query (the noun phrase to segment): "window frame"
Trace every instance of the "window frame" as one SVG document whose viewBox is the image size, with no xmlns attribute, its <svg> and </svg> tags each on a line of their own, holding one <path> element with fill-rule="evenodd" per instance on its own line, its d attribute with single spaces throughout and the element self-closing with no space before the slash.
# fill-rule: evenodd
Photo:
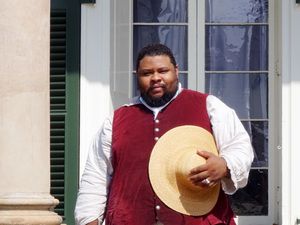
<svg viewBox="0 0 300 225">
<path fill-rule="evenodd" d="M 280 137 L 279 121 L 280 116 L 276 109 L 276 105 L 278 104 L 279 98 L 277 98 L 276 87 L 278 87 L 279 82 L 278 61 L 276 58 L 276 41 L 275 16 L 276 5 L 273 1 L 269 1 L 269 11 L 268 26 L 269 30 L 268 51 L 268 64 L 268 90 L 269 88 L 268 97 L 269 108 L 268 110 L 269 114 L 268 119 L 269 132 L 268 137 L 268 158 L 269 162 L 268 167 L 268 216 L 237 216 L 236 220 L 237 224 L 246 225 L 251 225 L 255 224 L 264 225 L 275 224 L 279 222 L 279 207 L 280 202 L 278 198 L 280 187 L 280 178 L 275 176 L 280 173 L 280 168 L 276 167 L 279 161 L 278 145 L 280 149 Z M 189 61 L 189 88 L 203 92 L 205 91 L 205 1 L 197 1 L 196 4 L 193 0 L 189 0 L 189 22 L 190 24 L 188 49 L 189 55 L 188 63 Z M 198 36 L 198 40 L 194 39 Z M 197 45 L 197 49 L 193 47 Z M 196 64 L 195 68 L 192 67 Z"/>
</svg>

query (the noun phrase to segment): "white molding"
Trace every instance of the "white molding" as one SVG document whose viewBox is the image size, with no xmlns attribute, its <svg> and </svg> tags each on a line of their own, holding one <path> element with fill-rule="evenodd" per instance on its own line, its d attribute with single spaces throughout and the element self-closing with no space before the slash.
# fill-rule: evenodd
<svg viewBox="0 0 300 225">
<path fill-rule="evenodd" d="M 197 88 L 197 67 L 198 63 L 197 58 L 197 34 L 196 36 L 197 30 L 197 1 L 195 0 L 191 0 L 189 1 L 188 2 L 188 88 L 194 90 L 198 89 Z"/>
<path fill-rule="evenodd" d="M 300 109 L 299 105 L 300 87 L 300 80 L 299 76 L 300 66 L 299 61 L 300 53 L 300 46 L 299 42 L 300 36 L 300 29 L 299 25 L 300 17 L 300 6 L 295 3 L 295 1 L 281 1 L 281 50 L 281 62 L 282 84 L 282 155 L 282 187 L 281 198 L 282 202 L 281 213 L 281 224 L 286 225 L 295 224 L 296 219 L 300 217 L 300 211 L 299 198 L 300 200 L 299 188 L 300 182 L 298 178 L 299 176 L 299 162 L 300 155 L 299 151 L 300 147 L 299 138 L 299 119 Z"/>
<path fill-rule="evenodd" d="M 274 224 L 278 223 L 279 206 L 278 205 L 278 188 L 280 181 L 280 177 L 277 176 L 280 171 L 280 167 L 278 167 L 278 162 L 279 154 L 277 146 L 281 146 L 281 141 L 277 138 L 280 132 L 279 127 L 279 117 L 278 113 L 280 110 L 280 100 L 277 96 L 278 90 L 279 75 L 277 70 L 276 49 L 277 45 L 276 42 L 276 38 L 278 35 L 276 28 L 276 18 L 277 20 L 276 11 L 276 7 L 278 7 L 275 2 L 269 0 L 269 40 L 268 39 L 269 47 L 269 57 L 268 61 L 269 73 L 268 75 L 269 79 L 268 83 L 269 87 L 268 100 L 269 98 L 269 107 L 268 111 L 269 117 L 269 133 L 268 137 L 269 141 L 268 151 L 269 159 L 269 174 L 268 187 L 269 199 L 268 203 L 269 221 Z"/>
<path fill-rule="evenodd" d="M 197 8 L 198 12 L 197 15 L 197 19 L 198 23 L 197 24 L 197 52 L 198 50 L 197 57 L 197 90 L 203 92 L 205 92 L 205 32 L 205 1 L 197 1 Z"/>
<path fill-rule="evenodd" d="M 108 116 L 111 112 L 110 81 L 110 0 L 101 0 L 94 4 L 83 4 L 81 8 L 81 66 L 80 89 L 80 170 L 79 177 L 82 174 L 88 153 L 89 147 L 93 137 L 101 125 L 106 116 Z"/>
<path fill-rule="evenodd" d="M 299 139 L 299 132 L 300 118 L 299 120 L 300 110 L 299 98 L 300 96 L 300 75 L 299 77 L 300 65 L 299 61 L 300 53 L 300 46 L 299 42 L 300 38 L 300 28 L 299 24 L 300 18 L 300 5 L 295 3 L 295 1 L 291 1 L 290 8 L 290 37 L 289 39 L 291 44 L 290 59 L 290 65 L 291 67 L 290 72 L 291 76 L 290 91 L 291 98 L 290 101 L 291 105 L 290 114 L 291 118 L 290 122 L 291 146 L 291 174 L 285 174 L 291 177 L 290 183 L 291 196 L 291 219 L 290 224 L 294 224 L 297 218 L 300 219 L 300 203 L 299 205 L 300 197 L 299 188 L 300 184 L 299 175 L 300 144 Z"/>
</svg>

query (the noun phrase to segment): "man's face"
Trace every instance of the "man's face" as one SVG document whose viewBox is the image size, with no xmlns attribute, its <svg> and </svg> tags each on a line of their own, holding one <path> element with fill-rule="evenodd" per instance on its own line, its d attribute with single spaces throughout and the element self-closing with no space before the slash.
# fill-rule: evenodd
<svg viewBox="0 0 300 225">
<path fill-rule="evenodd" d="M 152 100 L 156 100 L 162 98 L 165 94 L 175 93 L 177 89 L 178 79 L 178 67 L 173 65 L 170 60 L 170 58 L 166 55 L 158 55 L 156 56 L 145 56 L 140 62 L 139 67 L 137 73 L 137 78 L 140 91 L 142 95 L 145 95 Z"/>
</svg>

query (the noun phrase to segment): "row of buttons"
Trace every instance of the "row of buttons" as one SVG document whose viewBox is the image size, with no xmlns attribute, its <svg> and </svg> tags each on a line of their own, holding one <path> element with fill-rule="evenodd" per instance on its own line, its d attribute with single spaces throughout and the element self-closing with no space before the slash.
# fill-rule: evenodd
<svg viewBox="0 0 300 225">
<path fill-rule="evenodd" d="M 162 221 L 161 223 L 158 217 L 158 215 L 156 215 L 156 223 L 153 225 L 163 225 Z M 158 212 L 160 210 L 160 206 L 158 205 L 156 205 L 155 208 Z"/>
<path fill-rule="evenodd" d="M 161 225 L 162 224 L 158 219 L 159 218 L 155 218 L 157 219 L 157 222 L 156 221 L 155 225 Z M 155 132 L 156 133 L 157 133 L 161 130 L 157 127 L 156 126 L 154 130 Z M 158 212 L 159 211 L 161 207 L 158 205 L 156 205 L 155 208 Z M 155 119 L 155 124 L 159 124 L 160 121 L 157 119 Z M 158 141 L 159 139 L 159 137 L 157 136 L 153 138 L 155 139 L 153 140 Z"/>
<path fill-rule="evenodd" d="M 156 127 L 154 130 L 156 133 L 160 131 L 160 129 Z M 157 119 L 155 119 L 155 123 L 158 124 L 160 121 Z M 159 137 L 158 138 L 157 136 L 153 138 L 155 139 L 153 140 L 158 141 Z"/>
</svg>

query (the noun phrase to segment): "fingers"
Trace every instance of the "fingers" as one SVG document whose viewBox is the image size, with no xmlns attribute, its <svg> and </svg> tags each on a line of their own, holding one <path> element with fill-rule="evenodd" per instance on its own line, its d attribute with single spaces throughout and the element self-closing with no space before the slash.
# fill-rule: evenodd
<svg viewBox="0 0 300 225">
<path fill-rule="evenodd" d="M 191 168 L 190 175 L 193 175 L 198 174 L 207 170 L 207 165 L 205 164 L 202 165 L 194 168 L 192 170 Z"/>
<path fill-rule="evenodd" d="M 199 186 L 210 186 L 214 185 L 221 179 L 226 175 L 227 168 L 226 163 L 224 159 L 209 152 L 205 151 L 198 151 L 197 154 L 202 157 L 205 158 L 206 162 L 205 164 L 199 166 L 192 169 L 191 170 L 189 174 L 189 178 L 192 183 Z"/>
<path fill-rule="evenodd" d="M 189 174 L 189 179 L 194 185 L 203 186 L 208 186 L 211 180 L 207 179 L 209 176 L 207 164 L 206 163 L 204 164 L 199 166 L 192 169 L 191 170 Z M 198 151 L 197 154 L 207 160 L 208 157 L 210 157 L 209 152 L 203 151 Z"/>
<path fill-rule="evenodd" d="M 212 156 L 215 156 L 213 153 L 201 150 L 198 150 L 197 153 L 198 155 L 206 159 L 207 159 Z"/>
<path fill-rule="evenodd" d="M 210 177 L 214 180 L 222 179 L 224 177 L 229 176 L 229 172 L 227 167 L 227 163 L 224 158 L 218 156 L 206 151 L 198 151 L 197 154 L 202 157 L 205 158 L 206 162 L 205 164 L 195 168 L 191 170 L 192 175 L 193 174 L 200 173 L 204 171 L 208 171 Z"/>
<path fill-rule="evenodd" d="M 193 182 L 200 182 L 205 179 L 209 177 L 209 175 L 207 171 L 199 173 L 193 173 L 195 174 L 191 173 L 189 175 L 189 179 Z"/>
<path fill-rule="evenodd" d="M 215 185 L 216 182 L 209 179 L 209 177 L 208 177 L 204 179 L 199 179 L 192 177 L 191 176 L 190 180 L 194 185 L 202 187 L 206 187 Z"/>
<path fill-rule="evenodd" d="M 195 174 L 200 173 L 209 169 L 209 167 L 208 169 L 210 163 L 209 162 L 210 158 L 217 157 L 214 154 L 206 151 L 199 150 L 198 149 L 197 154 L 202 157 L 206 160 L 206 163 L 200 166 L 193 168 L 190 172 L 190 174 Z"/>
<path fill-rule="evenodd" d="M 207 171 L 199 173 L 193 173 L 195 174 L 191 173 L 189 175 L 189 179 L 194 185 L 199 186 L 209 186 L 211 182 L 210 178 L 209 180 L 209 175 Z"/>
</svg>

